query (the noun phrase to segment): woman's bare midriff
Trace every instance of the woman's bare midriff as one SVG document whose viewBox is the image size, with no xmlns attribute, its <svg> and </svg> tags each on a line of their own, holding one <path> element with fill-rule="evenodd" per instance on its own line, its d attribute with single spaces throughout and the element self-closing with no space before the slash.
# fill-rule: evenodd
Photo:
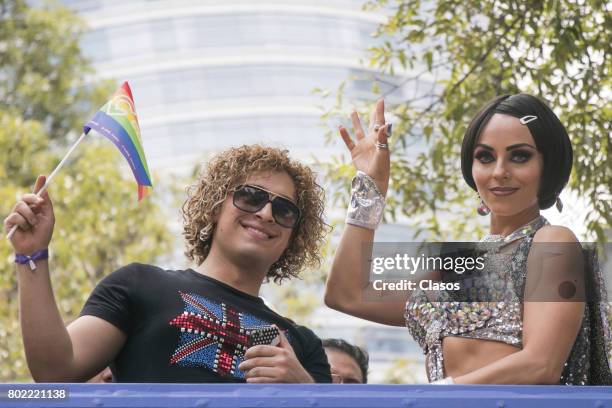
<svg viewBox="0 0 612 408">
<path fill-rule="evenodd" d="M 521 349 L 502 342 L 495 341 L 451 336 L 449 337 L 444 337 L 442 342 L 443 350 L 445 376 L 457 377 L 466 374 L 503 358 L 517 352 Z"/>
</svg>

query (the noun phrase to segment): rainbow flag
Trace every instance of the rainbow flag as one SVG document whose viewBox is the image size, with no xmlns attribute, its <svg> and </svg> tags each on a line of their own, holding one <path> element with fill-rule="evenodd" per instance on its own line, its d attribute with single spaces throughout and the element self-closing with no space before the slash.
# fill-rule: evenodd
<svg viewBox="0 0 612 408">
<path fill-rule="evenodd" d="M 93 118 L 84 125 L 84 133 L 87 134 L 92 129 L 111 140 L 121 152 L 130 166 L 138 185 L 138 201 L 150 193 L 152 186 L 151 178 L 142 146 L 139 127 L 133 97 L 128 83 L 124 82 L 122 86 L 118 88 L 111 99 L 95 114 Z"/>
</svg>

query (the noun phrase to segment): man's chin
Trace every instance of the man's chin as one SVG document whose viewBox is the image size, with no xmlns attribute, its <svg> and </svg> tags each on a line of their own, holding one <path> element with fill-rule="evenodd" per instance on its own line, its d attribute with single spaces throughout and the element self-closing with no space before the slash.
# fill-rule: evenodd
<svg viewBox="0 0 612 408">
<path fill-rule="evenodd" d="M 242 245 L 232 248 L 232 255 L 233 259 L 239 260 L 240 264 L 245 264 L 251 267 L 271 265 L 280 257 L 280 253 L 278 256 L 268 256 L 262 255 L 263 250 L 261 244 L 253 243 Z"/>
</svg>

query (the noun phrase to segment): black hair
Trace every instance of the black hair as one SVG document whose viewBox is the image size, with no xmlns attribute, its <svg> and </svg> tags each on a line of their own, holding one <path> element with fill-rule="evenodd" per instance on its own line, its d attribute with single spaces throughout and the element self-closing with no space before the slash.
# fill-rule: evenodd
<svg viewBox="0 0 612 408">
<path fill-rule="evenodd" d="M 538 151 L 543 155 L 543 165 L 538 195 L 539 209 L 545 209 L 551 207 L 555 202 L 558 196 L 568 182 L 573 162 L 573 150 L 566 129 L 548 105 L 541 99 L 531 95 L 522 93 L 520 94 L 499 96 L 488 102 L 472 119 L 464 136 L 461 152 L 461 166 L 464 179 L 471 188 L 477 190 L 472 174 L 473 154 L 480 135 L 492 116 L 497 113 L 520 118 L 530 115 L 538 117 L 526 124 L 535 142 Z"/>
<path fill-rule="evenodd" d="M 327 339 L 322 339 L 322 343 L 323 347 L 336 350 L 345 353 L 356 361 L 362 373 L 363 381 L 364 384 L 367 383 L 367 377 L 369 361 L 369 356 L 367 352 L 361 348 L 357 346 L 351 344 L 342 339 L 329 338 Z"/>
</svg>

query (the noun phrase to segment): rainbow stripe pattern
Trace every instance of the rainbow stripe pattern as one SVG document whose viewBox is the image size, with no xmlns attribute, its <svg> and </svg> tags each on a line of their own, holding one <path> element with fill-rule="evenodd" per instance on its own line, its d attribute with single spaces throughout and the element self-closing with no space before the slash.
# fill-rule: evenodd
<svg viewBox="0 0 612 408">
<path fill-rule="evenodd" d="M 88 134 L 91 129 L 111 140 L 124 156 L 130 166 L 138 185 L 138 202 L 152 191 L 152 182 L 141 141 L 140 131 L 133 98 L 128 82 L 124 82 L 122 86 L 117 89 L 113 96 L 84 126 L 84 133 Z"/>
</svg>

